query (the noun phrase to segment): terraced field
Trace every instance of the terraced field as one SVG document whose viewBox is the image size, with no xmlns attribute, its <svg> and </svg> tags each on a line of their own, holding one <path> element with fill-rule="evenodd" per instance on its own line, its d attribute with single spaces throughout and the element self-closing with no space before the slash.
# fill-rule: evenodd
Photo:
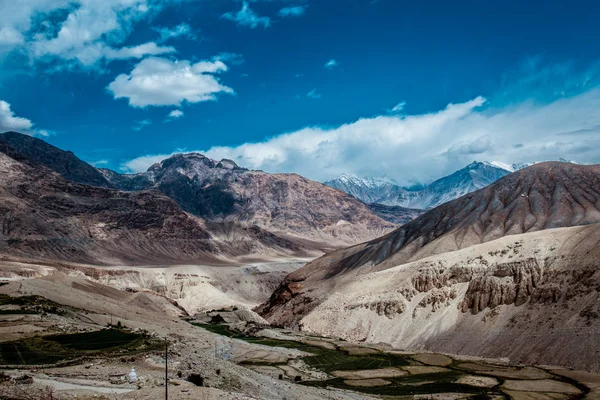
<svg viewBox="0 0 600 400">
<path fill-rule="evenodd" d="M 320 346 L 318 338 L 298 337 L 298 340 L 285 340 L 257 337 L 230 330 L 225 324 L 194 324 L 215 333 L 256 344 L 300 350 L 310 354 L 299 359 L 289 359 L 285 362 L 248 358 L 237 362 L 260 372 L 269 372 L 280 379 L 292 379 L 300 384 L 318 387 L 343 389 L 393 398 L 416 395 L 428 395 L 449 396 L 460 393 L 460 398 L 479 399 L 502 399 L 515 398 L 558 399 L 569 400 L 584 399 L 590 389 L 577 381 L 557 375 L 546 369 L 528 366 L 499 365 L 491 363 L 461 361 L 444 355 L 432 354 L 395 354 L 367 347 L 363 347 L 324 339 Z M 311 374 L 297 366 L 301 365 L 318 373 Z M 324 379 L 310 378 L 320 374 Z"/>
</svg>

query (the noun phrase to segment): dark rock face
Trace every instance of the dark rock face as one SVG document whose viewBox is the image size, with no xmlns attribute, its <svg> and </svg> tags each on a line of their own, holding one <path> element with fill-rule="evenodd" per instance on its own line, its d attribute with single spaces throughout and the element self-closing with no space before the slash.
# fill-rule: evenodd
<svg viewBox="0 0 600 400">
<path fill-rule="evenodd" d="M 233 221 L 247 225 L 256 225 L 269 231 L 291 233 L 304 236 L 323 234 L 322 229 L 331 229 L 342 221 L 355 226 L 354 231 L 359 233 L 355 238 L 343 239 L 344 233 L 328 233 L 349 243 L 355 243 L 375 237 L 377 232 L 381 233 L 392 228 L 393 224 L 385 221 L 376 215 L 363 203 L 342 192 L 294 174 L 270 174 L 259 171 L 250 171 L 227 159 L 216 161 L 197 153 L 175 155 L 150 167 L 147 172 L 133 175 L 121 175 L 109 170 L 102 170 L 103 175 L 115 186 L 123 190 L 156 189 L 173 199 L 187 212 L 212 221 Z"/>
<path fill-rule="evenodd" d="M 542 268 L 535 259 L 531 259 L 520 262 L 501 264 L 493 267 L 484 274 L 471 280 L 461 306 L 463 312 L 470 310 L 475 314 L 486 308 L 494 308 L 502 304 L 519 306 L 527 302 L 534 293 L 540 286 L 542 279 Z M 547 297 L 547 294 L 542 296 L 539 292 L 539 297 Z M 551 293 L 549 297 L 553 297 Z"/>
<path fill-rule="evenodd" d="M 419 216 L 425 212 L 423 210 L 407 208 L 399 206 L 392 206 L 375 203 L 367 204 L 370 210 L 375 214 L 381 218 L 387 221 L 398 225 L 402 225 L 411 221 Z"/>
<path fill-rule="evenodd" d="M 76 157 L 72 152 L 59 149 L 47 143 L 42 140 L 15 132 L 7 132 L 0 135 L 0 142 L 4 142 L 11 148 L 9 156 L 15 157 L 22 160 L 26 159 L 31 161 L 36 164 L 42 165 L 58 173 L 67 179 L 74 182 L 103 187 L 110 187 L 111 185 L 97 169 Z"/>
</svg>

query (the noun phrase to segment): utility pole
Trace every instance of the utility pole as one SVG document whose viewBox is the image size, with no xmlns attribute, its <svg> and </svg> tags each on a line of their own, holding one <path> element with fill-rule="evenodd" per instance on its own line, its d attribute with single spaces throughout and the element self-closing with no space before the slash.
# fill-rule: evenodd
<svg viewBox="0 0 600 400">
<path fill-rule="evenodd" d="M 165 339 L 165 400 L 168 400 L 168 341 L 169 340 Z"/>
</svg>

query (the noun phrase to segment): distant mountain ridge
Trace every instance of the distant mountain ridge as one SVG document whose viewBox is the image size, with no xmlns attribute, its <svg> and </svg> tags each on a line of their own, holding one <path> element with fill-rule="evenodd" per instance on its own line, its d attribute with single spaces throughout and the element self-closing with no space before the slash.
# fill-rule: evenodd
<svg viewBox="0 0 600 400">
<path fill-rule="evenodd" d="M 8 132 L 0 135 L 0 150 L 10 157 L 34 166 L 42 166 L 56 172 L 69 181 L 92 186 L 131 192 L 151 190 L 158 191 L 175 201 L 182 210 L 211 224 L 231 224 L 250 229 L 256 228 L 293 241 L 300 239 L 309 247 L 324 251 L 372 239 L 394 228 L 394 224 L 382 219 L 362 202 L 344 193 L 296 174 L 272 174 L 261 171 L 252 171 L 241 167 L 231 160 L 213 160 L 199 153 L 176 154 L 150 167 L 146 172 L 135 174 L 122 174 L 106 169 L 97 169 L 78 158 L 71 152 L 65 151 L 49 144 L 40 139 L 14 132 Z"/>
<path fill-rule="evenodd" d="M 376 203 L 388 206 L 397 206 L 415 209 L 428 209 L 457 198 L 486 186 L 511 173 L 531 165 L 531 163 L 522 163 L 510 165 L 498 162 L 476 161 L 450 175 L 441 178 L 421 187 L 403 187 L 390 178 L 379 178 L 375 177 L 361 178 L 352 174 L 343 174 L 335 179 L 323 183 L 327 185 L 343 191 L 367 203 Z"/>
</svg>

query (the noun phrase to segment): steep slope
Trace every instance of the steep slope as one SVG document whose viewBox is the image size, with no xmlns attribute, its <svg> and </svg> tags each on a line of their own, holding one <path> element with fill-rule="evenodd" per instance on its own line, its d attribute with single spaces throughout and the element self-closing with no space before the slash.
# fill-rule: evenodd
<svg viewBox="0 0 600 400">
<path fill-rule="evenodd" d="M 96 264 L 150 264 L 196 262 L 223 263 L 236 257 L 256 255 L 267 256 L 305 254 L 300 245 L 269 233 L 257 227 L 245 227 L 208 224 L 203 221 L 184 212 L 174 201 L 159 193 L 150 191 L 127 192 L 70 182 L 45 167 L 33 164 L 30 160 L 17 161 L 6 154 L 11 154 L 18 158 L 20 153 L 4 143 L 0 144 L 0 251 L 6 258 L 36 260 L 82 262 Z"/>
<path fill-rule="evenodd" d="M 371 203 L 367 204 L 370 210 L 381 218 L 385 220 L 398 225 L 402 225 L 416 218 L 425 212 L 419 209 L 412 209 L 399 206 L 393 206 L 385 205 L 377 203 Z"/>
<path fill-rule="evenodd" d="M 400 186 L 392 180 L 383 178 L 360 178 L 354 175 L 345 174 L 331 181 L 325 182 L 326 185 L 337 188 L 367 203 L 377 203 L 385 205 L 419 209 L 428 209 L 482 188 L 508 174 L 521 168 L 517 165 L 510 166 L 492 162 L 474 162 L 448 176 L 439 179 L 424 187 L 407 189 Z"/>
<path fill-rule="evenodd" d="M 338 287 L 360 275 L 383 270 L 432 255 L 456 250 L 509 235 L 552 228 L 591 224 L 600 221 L 600 165 L 586 166 L 554 162 L 537 164 L 504 177 L 490 186 L 437 207 L 389 234 L 375 240 L 325 255 L 288 276 L 261 311 L 273 322 L 291 325 L 296 323 L 312 309 L 322 302 Z"/>
<path fill-rule="evenodd" d="M 64 151 L 51 145 L 40 139 L 15 132 L 6 132 L 0 135 L 0 142 L 6 143 L 13 150 L 13 157 L 30 160 L 37 164 L 45 166 L 58 173 L 70 181 L 103 187 L 110 187 L 109 183 L 97 169 L 76 157 L 71 151 Z"/>
<path fill-rule="evenodd" d="M 229 230 L 223 223 L 241 226 L 248 231 L 267 230 L 272 236 L 289 237 L 292 241 L 303 240 L 309 247 L 327 251 L 374 238 L 394 228 L 394 224 L 387 222 L 371 212 L 366 205 L 346 194 L 295 174 L 270 174 L 259 171 L 251 171 L 240 167 L 230 160 L 215 161 L 197 153 L 175 155 L 152 166 L 145 173 L 133 174 L 120 174 L 107 169 L 97 169 L 76 157 L 73 153 L 59 149 L 39 139 L 13 132 L 0 135 L 0 144 L 4 144 L 4 153 L 16 159 L 47 167 L 70 181 L 94 186 L 115 188 L 126 191 L 158 190 L 175 201 L 183 210 L 207 221 L 222 224 L 216 228 Z"/>
<path fill-rule="evenodd" d="M 409 203 L 411 207 L 424 209 L 437 206 L 460 197 L 466 194 L 485 187 L 495 182 L 499 179 L 509 174 L 510 170 L 503 169 L 493 164 L 485 162 L 474 162 L 450 175 L 433 182 L 423 190 L 419 192 L 418 199 L 414 200 Z M 420 208 L 415 206 L 420 204 Z"/>
<path fill-rule="evenodd" d="M 507 358 L 512 362 L 561 365 L 583 370 L 600 371 L 597 343 L 600 317 L 600 223 L 581 227 L 560 228 L 509 236 L 460 250 L 426 258 L 382 271 L 358 276 L 336 287 L 328 298 L 305 315 L 299 322 L 304 331 L 354 341 L 391 344 L 403 349 L 416 349 L 493 358 Z"/>
<path fill-rule="evenodd" d="M 374 238 L 391 229 L 393 225 L 373 214 L 365 204 L 340 191 L 294 174 L 271 174 L 260 171 L 251 171 L 240 167 L 230 160 L 212 160 L 198 153 L 175 155 L 151 167 L 144 174 L 120 175 L 108 170 L 102 170 L 105 177 L 115 186 L 125 190 L 156 189 L 175 200 L 185 211 L 212 221 L 229 222 L 258 226 L 273 233 L 298 237 L 335 246 L 347 245 Z"/>
</svg>

